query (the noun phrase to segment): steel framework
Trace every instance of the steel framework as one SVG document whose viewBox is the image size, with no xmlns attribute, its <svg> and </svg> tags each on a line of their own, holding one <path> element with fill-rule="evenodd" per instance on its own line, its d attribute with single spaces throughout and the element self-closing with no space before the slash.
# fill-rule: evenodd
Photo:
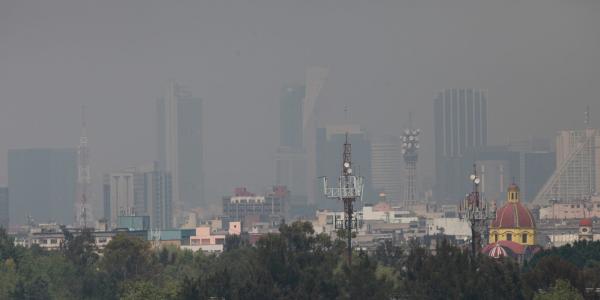
<svg viewBox="0 0 600 300">
<path fill-rule="evenodd" d="M 360 220 L 354 214 L 354 202 L 362 197 L 364 187 L 363 178 L 353 174 L 351 155 L 351 145 L 348 141 L 348 134 L 346 134 L 346 140 L 344 144 L 344 148 L 341 175 L 338 179 L 338 187 L 329 187 L 327 178 L 323 177 L 323 183 L 324 193 L 327 198 L 341 200 L 344 205 L 344 219 L 340 220 L 336 218 L 335 225 L 336 229 L 345 230 L 347 242 L 347 256 L 348 264 L 351 265 L 352 253 L 352 236 L 353 230 L 357 230 L 360 226 Z"/>
</svg>

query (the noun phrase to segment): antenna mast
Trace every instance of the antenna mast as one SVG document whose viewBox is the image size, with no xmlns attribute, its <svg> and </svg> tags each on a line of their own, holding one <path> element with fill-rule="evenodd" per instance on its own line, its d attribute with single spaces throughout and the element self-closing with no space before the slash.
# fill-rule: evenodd
<svg viewBox="0 0 600 300">
<path fill-rule="evenodd" d="M 89 151 L 86 125 L 85 106 L 82 104 L 81 111 L 81 120 L 82 126 L 79 146 L 78 147 L 78 192 L 76 208 L 77 213 L 76 217 L 76 221 L 80 227 L 85 228 L 87 227 L 87 219 L 88 195 L 91 183 L 91 179 L 89 157 Z"/>
<path fill-rule="evenodd" d="M 354 175 L 351 157 L 351 145 L 348 139 L 348 132 L 346 132 L 343 155 L 341 175 L 338 179 L 338 187 L 328 187 L 328 182 L 326 177 L 323 178 L 324 193 L 327 198 L 341 200 L 344 205 L 344 218 L 340 220 L 336 215 L 335 222 L 335 229 L 344 230 L 347 241 L 347 260 L 349 265 L 351 265 L 352 253 L 352 236 L 353 230 L 357 230 L 361 225 L 358 219 L 354 214 L 354 202 L 362 197 L 363 186 L 364 186 L 362 177 Z"/>
</svg>

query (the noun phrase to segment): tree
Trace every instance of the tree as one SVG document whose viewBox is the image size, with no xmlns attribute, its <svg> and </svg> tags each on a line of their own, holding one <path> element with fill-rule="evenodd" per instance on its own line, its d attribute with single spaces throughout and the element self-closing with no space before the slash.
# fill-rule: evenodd
<svg viewBox="0 0 600 300">
<path fill-rule="evenodd" d="M 566 280 L 558 279 L 553 287 L 547 292 L 540 292 L 535 295 L 534 300 L 584 300 L 583 296 Z"/>
<path fill-rule="evenodd" d="M 26 300 L 47 300 L 51 299 L 51 297 L 48 288 L 48 283 L 43 279 L 37 276 L 33 281 L 28 283 L 21 280 L 18 281 L 15 289 L 11 295 L 11 299 Z"/>
<path fill-rule="evenodd" d="M 525 287 L 527 295 L 530 296 L 536 291 L 549 289 L 559 279 L 567 281 L 581 291 L 584 291 L 584 283 L 579 270 L 576 266 L 565 260 L 557 256 L 543 256 L 531 269 L 523 274 L 523 283 Z"/>
<path fill-rule="evenodd" d="M 9 258 L 13 258 L 14 259 L 16 258 L 17 250 L 14 244 L 14 239 L 8 235 L 5 229 L 1 227 L 0 228 L 0 260 L 5 260 Z"/>
<path fill-rule="evenodd" d="M 80 235 L 74 236 L 67 230 L 63 228 L 63 232 L 65 235 L 65 242 L 63 246 L 63 252 L 70 261 L 77 266 L 80 272 L 85 272 L 85 269 L 93 265 L 97 262 L 99 257 L 96 252 L 95 240 L 90 229 L 84 229 Z"/>
<path fill-rule="evenodd" d="M 109 242 L 104 250 L 104 257 L 101 265 L 103 270 L 107 272 L 113 280 L 117 282 L 129 280 L 134 280 L 152 274 L 155 269 L 155 258 L 151 250 L 148 242 L 136 237 L 128 236 L 124 234 L 119 234 Z"/>
</svg>

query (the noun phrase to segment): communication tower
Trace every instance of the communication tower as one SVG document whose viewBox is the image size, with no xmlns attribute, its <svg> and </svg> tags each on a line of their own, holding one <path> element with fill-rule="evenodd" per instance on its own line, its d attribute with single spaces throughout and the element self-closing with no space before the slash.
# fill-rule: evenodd
<svg viewBox="0 0 600 300">
<path fill-rule="evenodd" d="M 420 129 L 406 128 L 402 137 L 402 152 L 405 164 L 405 173 L 406 179 L 403 203 L 405 208 L 411 207 L 417 204 L 416 170 L 416 166 L 418 159 L 418 151 L 420 147 L 419 139 Z"/>
<path fill-rule="evenodd" d="M 338 187 L 329 187 L 327 178 L 323 177 L 323 183 L 324 193 L 327 198 L 341 200 L 344 205 L 344 215 L 343 219 L 336 218 L 335 223 L 335 228 L 345 231 L 347 242 L 347 254 L 348 264 L 351 265 L 352 249 L 352 236 L 353 230 L 358 230 L 361 224 L 359 220 L 354 214 L 354 203 L 362 197 L 364 187 L 363 178 L 354 174 L 351 158 L 351 145 L 348 140 L 348 133 L 346 133 L 346 140 L 344 144 L 344 148 L 341 175 L 338 179 Z"/>
<path fill-rule="evenodd" d="M 81 111 L 81 116 L 82 128 L 80 140 L 78 148 L 78 177 L 77 186 L 78 192 L 75 207 L 77 224 L 83 228 L 87 227 L 88 207 L 88 194 L 90 190 L 91 181 L 90 164 L 90 152 L 88 143 L 85 114 L 85 106 L 82 106 Z"/>
<path fill-rule="evenodd" d="M 473 184 L 473 189 L 471 193 L 467 194 L 465 198 L 459 207 L 459 214 L 462 219 L 468 221 L 470 226 L 472 235 L 471 240 L 471 252 L 474 257 L 482 245 L 482 234 L 487 233 L 487 226 L 489 221 L 495 219 L 496 213 L 496 209 L 495 205 L 489 205 L 482 197 L 479 191 L 479 187 L 481 180 L 477 174 L 476 165 L 473 165 L 473 173 L 469 176 Z M 483 240 L 487 240 L 486 236 Z"/>
</svg>

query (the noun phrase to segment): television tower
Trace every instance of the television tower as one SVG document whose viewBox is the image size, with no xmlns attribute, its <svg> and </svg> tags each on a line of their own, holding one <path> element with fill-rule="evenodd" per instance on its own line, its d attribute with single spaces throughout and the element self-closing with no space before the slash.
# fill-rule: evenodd
<svg viewBox="0 0 600 300">
<path fill-rule="evenodd" d="M 77 186 L 78 192 L 76 200 L 77 202 L 75 206 L 76 212 L 76 224 L 82 228 L 87 227 L 88 207 L 88 194 L 90 190 L 91 181 L 90 164 L 89 158 L 90 154 L 87 135 L 85 113 L 85 106 L 82 106 L 81 111 L 81 116 L 82 128 L 78 150 L 78 182 Z"/>
<path fill-rule="evenodd" d="M 336 217 L 335 222 L 335 228 L 338 229 L 345 230 L 347 241 L 347 254 L 348 264 L 351 265 L 352 251 L 352 236 L 353 230 L 357 230 L 360 226 L 358 218 L 354 214 L 354 203 L 357 199 L 361 199 L 364 186 L 362 177 L 354 175 L 353 173 L 351 157 L 351 145 L 348 141 L 348 133 L 346 133 L 346 140 L 344 144 L 344 148 L 341 175 L 338 179 L 338 187 L 328 187 L 328 181 L 326 177 L 323 177 L 323 183 L 324 193 L 327 198 L 341 200 L 344 205 L 344 218 L 341 220 Z"/>
<path fill-rule="evenodd" d="M 405 129 L 402 139 L 402 152 L 405 164 L 405 170 L 406 180 L 403 203 L 404 207 L 407 208 L 412 207 L 417 204 L 417 188 L 416 183 L 417 179 L 416 170 L 416 166 L 418 159 L 418 151 L 420 147 L 419 139 L 420 129 L 413 129 L 412 127 L 412 117 L 408 117 L 411 121 L 409 121 L 409 128 Z"/>
</svg>

